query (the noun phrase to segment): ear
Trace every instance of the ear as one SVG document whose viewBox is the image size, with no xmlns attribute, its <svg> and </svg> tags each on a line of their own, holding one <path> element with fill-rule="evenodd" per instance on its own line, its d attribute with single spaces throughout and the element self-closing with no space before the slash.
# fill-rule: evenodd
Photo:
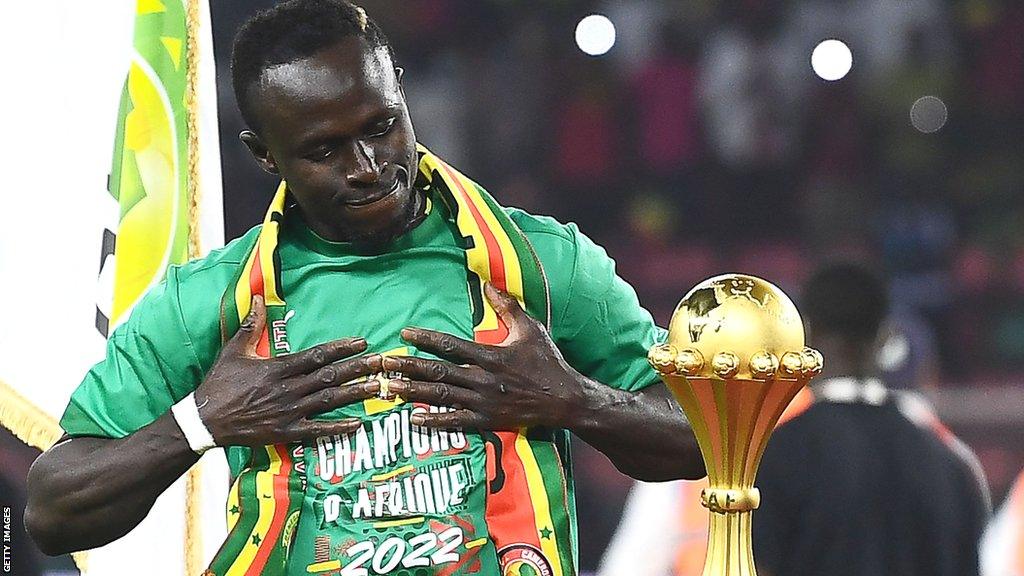
<svg viewBox="0 0 1024 576">
<path fill-rule="evenodd" d="M 403 81 L 405 70 L 402 66 L 394 66 L 395 75 L 397 80 L 398 86 L 403 97 L 405 99 L 405 94 Z"/>
<path fill-rule="evenodd" d="M 267 148 L 258 136 L 250 130 L 244 130 L 239 135 L 240 140 L 244 143 L 256 161 L 263 170 L 271 174 L 278 175 L 279 171 L 275 160 Z"/>
</svg>

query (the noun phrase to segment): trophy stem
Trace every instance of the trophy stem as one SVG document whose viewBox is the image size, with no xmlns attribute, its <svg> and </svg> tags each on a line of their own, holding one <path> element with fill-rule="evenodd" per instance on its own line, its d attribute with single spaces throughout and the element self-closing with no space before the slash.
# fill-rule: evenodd
<svg viewBox="0 0 1024 576">
<path fill-rule="evenodd" d="M 741 511 L 739 512 L 711 513 L 708 546 L 703 576 L 756 576 L 752 550 L 751 535 L 752 511 Z"/>
</svg>

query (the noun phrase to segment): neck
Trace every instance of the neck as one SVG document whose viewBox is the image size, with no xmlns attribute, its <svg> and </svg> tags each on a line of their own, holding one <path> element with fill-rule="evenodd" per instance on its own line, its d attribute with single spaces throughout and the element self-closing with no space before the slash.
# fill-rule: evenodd
<svg viewBox="0 0 1024 576">
<path fill-rule="evenodd" d="M 878 375 L 878 370 L 873 347 L 855 344 L 830 338 L 822 338 L 817 347 L 824 359 L 823 371 L 817 379 L 821 380 L 838 377 L 851 377 L 859 379 L 874 377 Z"/>
</svg>

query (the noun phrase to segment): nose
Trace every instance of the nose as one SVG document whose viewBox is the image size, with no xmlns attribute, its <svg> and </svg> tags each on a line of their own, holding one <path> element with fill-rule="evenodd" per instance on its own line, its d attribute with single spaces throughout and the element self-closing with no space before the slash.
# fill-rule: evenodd
<svg viewBox="0 0 1024 576">
<path fill-rule="evenodd" d="M 354 188 L 369 187 L 376 186 L 380 181 L 380 171 L 373 149 L 360 140 L 354 140 L 352 148 L 351 161 L 347 163 L 345 179 L 347 183 Z"/>
</svg>

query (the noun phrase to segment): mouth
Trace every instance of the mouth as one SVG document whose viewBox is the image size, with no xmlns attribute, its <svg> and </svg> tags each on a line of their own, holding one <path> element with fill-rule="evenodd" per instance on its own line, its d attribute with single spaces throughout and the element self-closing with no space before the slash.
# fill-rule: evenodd
<svg viewBox="0 0 1024 576">
<path fill-rule="evenodd" d="M 392 186 L 385 192 L 356 200 L 346 202 L 347 205 L 354 208 L 360 208 L 369 207 L 384 201 L 398 192 L 402 183 L 402 176 L 398 173 Z"/>
</svg>

